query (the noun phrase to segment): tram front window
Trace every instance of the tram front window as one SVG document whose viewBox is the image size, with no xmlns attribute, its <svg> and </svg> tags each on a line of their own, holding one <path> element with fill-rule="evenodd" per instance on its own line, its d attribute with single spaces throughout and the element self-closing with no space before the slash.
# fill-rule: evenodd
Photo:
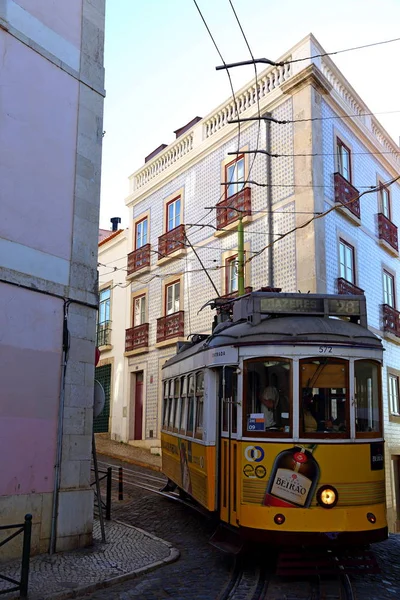
<svg viewBox="0 0 400 600">
<path fill-rule="evenodd" d="M 300 408 L 300 435 L 307 437 L 319 434 L 345 437 L 348 432 L 348 362 L 343 360 L 327 358 L 323 359 L 308 359 L 300 362 L 300 383 L 301 387 Z"/>
<path fill-rule="evenodd" d="M 246 421 L 245 430 L 250 433 L 265 431 L 273 435 L 290 435 L 291 431 L 290 408 L 291 368 L 290 362 L 283 360 L 271 360 L 259 359 L 252 361 L 246 361 L 245 366 L 245 392 L 244 396 Z"/>
</svg>

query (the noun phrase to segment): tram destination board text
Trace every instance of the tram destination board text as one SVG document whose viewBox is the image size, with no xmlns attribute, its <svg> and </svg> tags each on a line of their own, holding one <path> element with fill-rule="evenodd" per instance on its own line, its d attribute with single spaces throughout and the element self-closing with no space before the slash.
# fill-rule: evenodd
<svg viewBox="0 0 400 600">
<path fill-rule="evenodd" d="M 275 297 L 269 298 L 260 298 L 260 313 L 288 313 L 321 315 L 328 314 L 332 315 L 353 316 L 360 315 L 360 300 L 329 298 L 330 299 L 299 296 L 301 297 L 287 297 L 279 298 Z"/>
</svg>

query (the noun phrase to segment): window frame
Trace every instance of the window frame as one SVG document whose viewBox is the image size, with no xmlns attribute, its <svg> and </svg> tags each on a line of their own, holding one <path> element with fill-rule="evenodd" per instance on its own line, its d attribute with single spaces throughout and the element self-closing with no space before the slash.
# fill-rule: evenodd
<svg viewBox="0 0 400 600">
<path fill-rule="evenodd" d="M 204 370 L 200 370 L 195 372 L 195 404 L 194 427 L 194 437 L 198 439 L 203 439 L 204 425 L 204 394 L 205 386 L 204 384 L 205 374 Z M 202 418 L 200 426 L 198 428 L 198 424 L 199 406 L 202 405 Z M 197 384 L 199 376 L 202 376 L 203 384 L 202 390 L 198 388 Z"/>
<path fill-rule="evenodd" d="M 336 149 L 337 165 L 337 169 L 340 174 L 348 183 L 352 184 L 353 176 L 352 156 L 352 152 L 349 146 L 343 142 L 339 136 L 336 136 Z M 349 158 L 349 178 L 345 177 L 343 170 L 343 166 L 342 149 L 346 150 Z"/>
<path fill-rule="evenodd" d="M 345 279 L 349 283 L 353 285 L 357 285 L 356 270 L 355 247 L 343 238 L 339 236 L 339 277 Z M 351 250 L 351 262 L 352 262 L 351 266 L 353 277 L 352 281 L 348 280 L 347 277 L 343 277 L 341 273 L 341 245 L 346 248 Z M 344 263 L 345 272 L 347 271 L 348 267 L 346 263 Z M 346 258 L 346 254 L 344 254 L 344 258 Z"/>
<path fill-rule="evenodd" d="M 400 385 L 399 376 L 389 371 L 388 372 L 388 393 L 389 407 L 390 415 L 396 417 L 400 417 Z M 396 393 L 396 397 L 397 411 L 393 410 L 393 402 L 391 392 L 392 385 L 390 384 L 391 380 L 395 380 Z"/>
<path fill-rule="evenodd" d="M 225 293 L 230 294 L 237 293 L 238 291 L 238 253 L 225 259 Z M 234 263 L 237 265 L 236 280 L 236 289 L 231 289 L 230 285 L 232 280 L 231 273 L 232 263 Z"/>
<path fill-rule="evenodd" d="M 170 282 L 166 284 L 165 285 L 164 311 L 164 315 L 165 317 L 176 313 L 180 311 L 181 299 L 181 280 L 180 278 L 178 279 Z M 168 289 L 176 286 L 178 284 L 179 286 L 179 295 L 178 299 L 179 307 L 177 311 L 175 311 L 168 313 Z M 177 303 L 176 302 L 176 295 L 174 291 L 173 304 Z"/>
<path fill-rule="evenodd" d="M 333 357 L 330 359 L 330 364 L 344 364 L 347 368 L 347 373 L 345 374 L 346 390 L 346 405 L 345 409 L 346 421 L 346 432 L 330 432 L 328 433 L 323 431 L 309 432 L 305 432 L 303 420 L 301 416 L 303 395 L 302 397 L 302 387 L 301 368 L 302 364 L 306 364 L 312 361 L 322 361 L 321 356 L 308 356 L 300 359 L 298 363 L 299 375 L 298 382 L 299 380 L 298 399 L 299 409 L 298 413 L 299 417 L 299 437 L 301 440 L 310 439 L 322 439 L 326 440 L 337 439 L 351 440 L 350 403 L 350 371 L 351 365 L 349 359 L 342 359 L 338 357 Z"/>
<path fill-rule="evenodd" d="M 147 215 L 135 222 L 135 250 L 137 250 L 144 247 L 148 243 L 149 223 L 148 217 Z M 138 243 L 138 229 L 140 225 L 145 224 L 143 223 L 147 223 L 146 228 L 146 241 L 139 246 Z M 143 239 L 143 234 L 142 237 Z"/>
<path fill-rule="evenodd" d="M 391 196 L 390 189 L 380 181 L 379 182 L 379 209 L 382 214 L 391 222 L 392 222 L 391 215 Z M 384 205 L 385 207 L 384 200 L 384 194 L 386 194 L 387 200 L 388 214 L 385 214 Z"/>
<path fill-rule="evenodd" d="M 178 227 L 182 224 L 182 196 L 183 195 L 179 194 L 170 200 L 166 202 L 165 209 L 165 214 L 166 218 L 165 223 L 165 233 L 172 231 Z M 178 225 L 175 224 L 170 230 L 169 225 L 169 207 L 175 204 L 179 201 L 179 211 L 178 215 L 179 221 Z M 175 223 L 177 216 L 176 210 L 174 213 L 174 223 Z"/>
<path fill-rule="evenodd" d="M 383 304 L 387 305 L 396 310 L 396 282 L 395 275 L 385 268 L 383 268 Z M 386 278 L 390 279 L 392 281 L 393 287 L 392 289 L 393 293 L 393 304 L 391 304 L 385 300 L 385 282 Z"/>
<path fill-rule="evenodd" d="M 103 326 L 111 322 L 111 286 L 107 286 L 100 290 L 99 291 L 99 304 L 97 324 L 100 326 L 103 325 Z M 100 321 L 100 317 L 102 308 L 101 307 L 104 306 L 108 307 L 108 320 L 106 317 L 104 320 Z M 109 297 L 104 300 L 101 299 L 102 294 L 106 292 L 110 293 L 109 294 L 108 296 Z M 106 313 L 107 315 L 107 311 L 106 309 Z"/>
<path fill-rule="evenodd" d="M 132 305 L 132 325 L 133 327 L 137 327 L 142 325 L 146 323 L 146 319 L 147 303 L 146 293 L 143 293 L 133 297 Z M 136 303 L 138 300 L 143 301 L 144 306 L 143 317 L 143 321 L 138 324 L 135 323 L 135 311 Z M 142 309 L 141 307 L 140 314 L 142 314 Z"/>
<path fill-rule="evenodd" d="M 294 432 L 293 425 L 293 370 L 296 364 L 293 358 L 288 358 L 276 356 L 262 356 L 264 357 L 246 358 L 243 362 L 243 382 L 242 395 L 240 401 L 242 404 L 242 438 L 264 438 L 268 439 L 279 438 L 289 438 L 293 439 Z M 247 426 L 247 400 L 245 403 L 245 393 L 247 396 L 248 382 L 248 367 L 249 363 L 262 362 L 266 361 L 274 361 L 290 364 L 289 390 L 289 432 L 281 431 L 248 431 Z"/>
<path fill-rule="evenodd" d="M 359 362 L 367 362 L 377 365 L 377 370 L 378 378 L 377 385 L 379 397 L 378 399 L 379 417 L 379 431 L 375 432 L 359 432 L 355 431 L 355 439 L 361 439 L 382 438 L 384 425 L 383 420 L 383 413 L 382 390 L 382 365 L 379 361 L 367 358 L 354 359 L 353 373 L 354 383 L 354 399 L 355 401 L 356 387 L 356 364 Z M 356 404 L 354 404 L 354 419 L 356 419 Z"/>
<path fill-rule="evenodd" d="M 226 200 L 234 196 L 239 193 L 245 188 L 246 174 L 246 162 L 244 154 L 240 154 L 235 158 L 224 165 L 224 173 L 225 193 L 224 195 Z M 235 164 L 234 173 L 237 172 L 237 164 L 243 160 L 243 181 L 242 186 L 239 190 L 240 183 L 234 183 L 230 184 L 230 179 L 228 175 L 228 169 Z M 235 192 L 231 194 L 228 194 L 230 185 L 235 185 Z M 232 179 L 232 181 L 239 181 L 238 177 Z"/>
</svg>

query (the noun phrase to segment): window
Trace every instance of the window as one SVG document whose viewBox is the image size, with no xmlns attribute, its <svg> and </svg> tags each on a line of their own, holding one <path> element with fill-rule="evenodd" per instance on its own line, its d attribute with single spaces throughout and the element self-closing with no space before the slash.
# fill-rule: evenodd
<svg viewBox="0 0 400 600">
<path fill-rule="evenodd" d="M 380 205 L 382 214 L 389 220 L 391 220 L 390 201 L 390 192 L 388 188 L 382 184 L 380 184 L 379 193 Z"/>
<path fill-rule="evenodd" d="M 180 310 L 180 281 L 171 284 L 166 287 L 166 312 L 165 310 L 166 315 L 174 314 Z"/>
<path fill-rule="evenodd" d="M 244 188 L 245 172 L 245 167 L 244 156 L 242 155 L 230 163 L 225 167 L 225 183 L 227 183 L 226 188 L 226 197 L 230 197 L 242 190 Z"/>
<path fill-rule="evenodd" d="M 201 438 L 203 433 L 203 425 L 204 403 L 204 372 L 200 372 L 196 374 L 196 407 L 195 430 L 195 436 Z"/>
<path fill-rule="evenodd" d="M 389 374 L 388 379 L 388 390 L 390 409 L 391 413 L 395 415 L 400 415 L 399 390 L 399 379 L 396 375 Z"/>
<path fill-rule="evenodd" d="M 187 387 L 188 381 L 187 377 L 181 377 L 181 408 L 179 425 L 179 429 L 181 433 L 185 433 L 186 428 L 187 406 Z"/>
<path fill-rule="evenodd" d="M 337 137 L 336 143 L 337 159 L 338 170 L 341 175 L 350 183 L 352 178 L 351 165 L 351 152 L 349 148 Z"/>
<path fill-rule="evenodd" d="M 383 282 L 384 300 L 384 304 L 385 304 L 395 309 L 395 297 L 394 276 L 385 270 L 383 272 Z"/>
<path fill-rule="evenodd" d="M 106 323 L 110 321 L 110 302 L 111 292 L 110 288 L 108 288 L 100 291 L 98 321 L 100 325 Z"/>
<path fill-rule="evenodd" d="M 147 244 L 148 236 L 148 220 L 149 219 L 145 218 L 137 223 L 136 222 L 135 228 L 136 232 L 135 237 L 135 242 L 136 244 L 135 249 L 138 249 L 142 247 Z"/>
<path fill-rule="evenodd" d="M 188 408 L 187 415 L 186 434 L 192 436 L 194 429 L 194 419 L 195 397 L 195 380 L 194 375 L 189 375 L 188 392 Z"/>
<path fill-rule="evenodd" d="M 339 243 L 339 271 L 340 277 L 351 283 L 355 284 L 355 268 L 354 249 L 355 248 L 340 238 Z"/>
<path fill-rule="evenodd" d="M 355 362 L 354 368 L 355 376 L 355 409 L 356 431 L 357 435 L 362 434 L 368 434 L 360 437 L 368 437 L 372 434 L 380 432 L 380 412 L 379 408 L 380 400 L 379 391 L 380 387 L 379 376 L 379 372 L 380 366 L 372 361 L 360 360 Z"/>
<path fill-rule="evenodd" d="M 181 224 L 181 200 L 180 196 L 167 203 L 167 217 L 166 230 L 169 231 L 173 230 Z"/>
<path fill-rule="evenodd" d="M 238 291 L 238 260 L 237 255 L 226 260 L 226 293 L 228 294 L 233 293 Z"/>
<path fill-rule="evenodd" d="M 168 425 L 169 419 L 169 398 L 168 394 L 169 388 L 169 381 L 165 381 L 164 383 L 163 404 L 163 426 L 165 429 Z"/>
<path fill-rule="evenodd" d="M 244 404 L 244 430 L 246 434 L 251 433 L 258 435 L 265 431 L 270 436 L 286 436 L 290 435 L 291 426 L 290 417 L 291 364 L 287 360 L 271 359 L 263 360 L 245 361 Z"/>
<path fill-rule="evenodd" d="M 144 324 L 146 321 L 146 296 L 142 295 L 134 299 L 133 320 L 133 326 L 135 327 Z"/>
<path fill-rule="evenodd" d="M 300 361 L 300 415 L 299 428 L 301 437 L 324 437 L 329 434 L 336 437 L 345 437 L 349 434 L 348 427 L 348 362 L 340 359 L 327 359 L 312 358 Z"/>
</svg>

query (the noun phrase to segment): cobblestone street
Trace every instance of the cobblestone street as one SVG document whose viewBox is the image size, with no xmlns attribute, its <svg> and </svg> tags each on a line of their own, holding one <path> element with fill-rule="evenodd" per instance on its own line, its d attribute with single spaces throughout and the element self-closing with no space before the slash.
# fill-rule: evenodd
<svg viewBox="0 0 400 600">
<path fill-rule="evenodd" d="M 128 600 L 132 598 L 140 598 L 144 600 L 168 599 L 181 600 L 216 600 L 230 577 L 232 561 L 210 545 L 208 541 L 214 530 L 214 525 L 210 520 L 187 507 L 149 492 L 124 485 L 124 502 L 118 502 L 114 485 L 113 514 L 114 518 L 143 529 L 171 543 L 181 553 L 178 561 L 135 579 L 85 596 L 94 600 Z M 358 600 L 386 600 L 400 597 L 400 536 L 391 536 L 387 542 L 373 547 L 382 570 L 380 575 L 368 575 L 352 577 Z M 290 600 L 297 600 L 298 596 L 299 584 L 294 582 Z M 115 460 L 101 457 L 103 461 L 115 464 L 122 464 Z M 133 467 L 136 471 L 147 472 L 137 467 Z"/>
</svg>

